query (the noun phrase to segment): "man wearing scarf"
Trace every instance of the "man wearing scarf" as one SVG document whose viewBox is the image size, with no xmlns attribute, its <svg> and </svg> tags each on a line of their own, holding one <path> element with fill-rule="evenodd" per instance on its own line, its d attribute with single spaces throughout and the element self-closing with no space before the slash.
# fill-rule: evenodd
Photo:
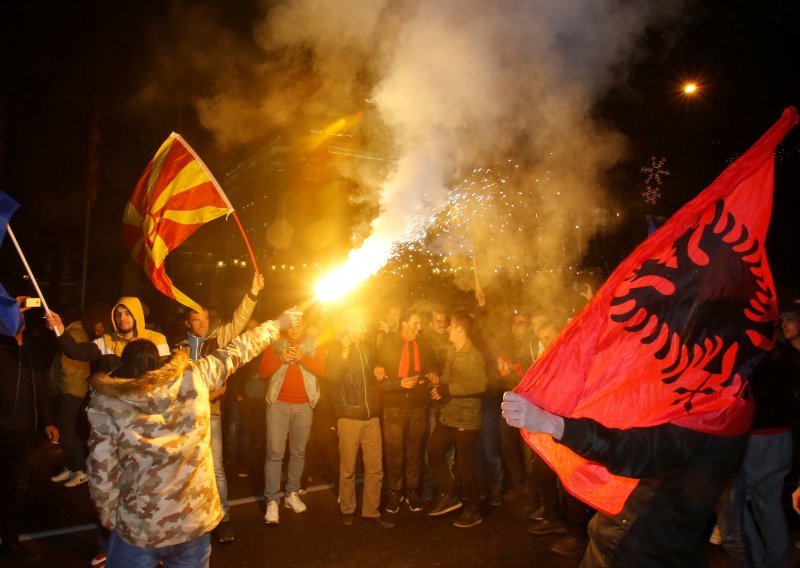
<svg viewBox="0 0 800 568">
<path fill-rule="evenodd" d="M 416 340 L 422 326 L 420 314 L 414 310 L 407 310 L 401 317 L 399 332 L 389 332 L 385 334 L 376 354 L 376 373 L 383 399 L 383 428 L 388 491 L 386 513 L 396 513 L 405 498 L 411 511 L 417 512 L 422 510 L 420 495 L 423 439 L 426 426 L 427 407 L 430 389 L 427 376 L 429 360 L 426 349 Z"/>
</svg>

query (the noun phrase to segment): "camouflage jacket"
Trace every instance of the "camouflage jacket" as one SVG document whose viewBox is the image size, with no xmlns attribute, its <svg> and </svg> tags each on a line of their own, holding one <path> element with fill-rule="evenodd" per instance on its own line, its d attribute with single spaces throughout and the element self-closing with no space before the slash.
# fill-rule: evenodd
<svg viewBox="0 0 800 568">
<path fill-rule="evenodd" d="M 264 350 L 268 343 L 279 335 L 275 322 L 267 322 L 235 338 L 223 348 L 193 363 L 185 351 L 178 352 L 163 365 L 134 379 L 113 377 L 103 373 L 92 376 L 91 385 L 94 390 L 87 414 L 92 428 L 89 441 L 90 454 L 87 461 L 90 493 L 103 526 L 116 532 L 127 542 L 138 547 L 161 547 L 182 543 L 198 537 L 211 530 L 219 523 L 223 515 L 216 487 L 210 447 L 210 420 L 209 391 L 219 388 L 234 371 Z"/>
</svg>

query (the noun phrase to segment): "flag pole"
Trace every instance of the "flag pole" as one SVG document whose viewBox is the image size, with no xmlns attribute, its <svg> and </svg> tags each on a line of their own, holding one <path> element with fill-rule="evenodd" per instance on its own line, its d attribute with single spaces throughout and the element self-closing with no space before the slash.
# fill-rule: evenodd
<svg viewBox="0 0 800 568">
<path fill-rule="evenodd" d="M 35 278 L 31 269 L 9 223 L 7 226 L 7 231 L 13 243 L 32 282 L 39 298 L 40 298 L 45 311 L 48 315 L 51 313 L 46 301 L 36 279 Z M 59 337 L 60 333 L 54 328 L 55 335 Z"/>
<path fill-rule="evenodd" d="M 260 274 L 256 261 L 253 250 L 251 246 L 248 238 L 235 210 L 231 210 L 236 223 L 240 231 L 250 256 L 255 271 L 257 275 Z"/>
</svg>

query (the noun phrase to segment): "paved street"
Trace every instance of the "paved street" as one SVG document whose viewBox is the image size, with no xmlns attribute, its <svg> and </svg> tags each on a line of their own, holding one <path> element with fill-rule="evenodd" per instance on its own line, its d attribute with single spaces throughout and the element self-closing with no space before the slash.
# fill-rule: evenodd
<svg viewBox="0 0 800 568">
<path fill-rule="evenodd" d="M 561 556 L 550 551 L 548 546 L 558 537 L 535 537 L 527 533 L 523 510 L 507 505 L 489 510 L 480 526 L 470 529 L 459 529 L 450 525 L 452 518 L 429 519 L 424 513 L 412 513 L 404 507 L 391 518 L 398 523 L 395 529 L 381 529 L 359 521 L 352 528 L 340 525 L 336 496 L 327 485 L 312 485 L 304 498 L 309 510 L 299 515 L 282 507 L 280 526 L 266 526 L 263 522 L 264 503 L 253 496 L 260 493 L 261 476 L 242 479 L 232 476 L 231 481 L 232 516 L 237 540 L 228 546 L 214 545 L 210 566 L 221 568 L 266 566 L 315 567 L 415 567 L 445 567 L 530 566 L 559 568 L 574 566 L 578 558 Z M 32 501 L 25 518 L 25 532 L 37 538 L 30 544 L 42 552 L 42 559 L 35 567 L 85 568 L 95 552 L 95 532 L 92 527 L 93 519 L 86 485 L 71 490 L 48 483 L 42 471 L 36 471 L 33 480 Z M 719 547 L 710 546 L 713 568 L 722 568 L 728 565 Z M 0 561 L 0 568 L 12 565 Z"/>
</svg>

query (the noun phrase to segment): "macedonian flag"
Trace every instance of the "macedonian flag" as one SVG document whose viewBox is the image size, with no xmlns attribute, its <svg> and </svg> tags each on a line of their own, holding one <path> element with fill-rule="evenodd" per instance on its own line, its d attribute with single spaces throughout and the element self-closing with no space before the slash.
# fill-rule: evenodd
<svg viewBox="0 0 800 568">
<path fill-rule="evenodd" d="M 175 287 L 165 272 L 165 260 L 168 254 L 182 243 L 206 222 L 232 212 L 233 208 L 218 183 L 203 162 L 181 136 L 173 132 L 162 145 L 147 166 L 134 191 L 123 216 L 123 238 L 132 255 L 148 275 L 156 288 L 161 292 L 193 310 L 203 311 L 199 305 Z"/>
</svg>

